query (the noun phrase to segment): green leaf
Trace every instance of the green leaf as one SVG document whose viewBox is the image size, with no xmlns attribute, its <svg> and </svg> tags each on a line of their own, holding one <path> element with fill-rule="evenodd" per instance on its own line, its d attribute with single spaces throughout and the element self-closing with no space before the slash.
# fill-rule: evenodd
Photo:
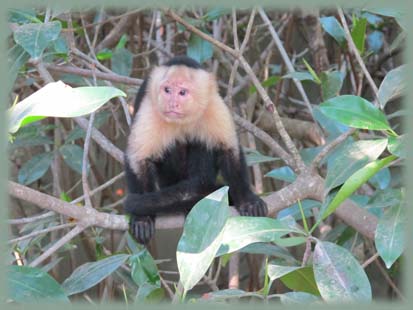
<svg viewBox="0 0 413 310">
<path fill-rule="evenodd" d="M 161 302 L 164 298 L 165 296 L 165 292 L 163 288 L 147 283 L 146 283 L 139 287 L 137 294 L 135 298 L 135 303 L 139 303 L 143 302 L 150 303 L 157 303 Z"/>
<path fill-rule="evenodd" d="M 252 217 L 238 216 L 229 218 L 225 226 L 222 240 L 222 244 L 217 254 L 219 256 L 236 251 L 250 244 L 260 242 L 277 242 L 283 236 L 294 231 L 301 234 L 301 231 L 293 228 L 280 220 L 264 217 Z"/>
<path fill-rule="evenodd" d="M 47 302 L 70 302 L 66 295 L 60 284 L 47 273 L 40 269 L 27 266 L 13 266 L 7 266 L 7 271 L 8 297 L 14 301 L 20 303 Z"/>
<path fill-rule="evenodd" d="M 42 153 L 37 155 L 33 157 L 22 166 L 19 171 L 18 176 L 18 181 L 20 184 L 27 185 L 39 179 L 46 173 L 50 166 L 52 162 L 54 157 L 54 153 L 50 152 L 51 153 Z"/>
<path fill-rule="evenodd" d="M 403 136 L 393 137 L 389 137 L 388 140 L 388 148 L 389 152 L 401 158 L 406 158 L 407 151 L 406 150 L 406 135 L 401 135 Z"/>
<path fill-rule="evenodd" d="M 131 276 L 135 283 L 139 286 L 144 285 L 146 282 L 155 286 L 160 287 L 160 278 L 158 270 L 156 264 L 154 260 L 146 248 L 135 254 L 131 255 L 129 259 L 129 263 L 131 267 Z"/>
<path fill-rule="evenodd" d="M 56 117 L 75 117 L 85 115 L 93 112 L 102 106 L 106 102 L 115 97 L 122 96 L 126 96 L 126 94 L 120 90 L 112 87 L 84 87 L 72 88 L 60 81 L 48 84 L 8 110 L 9 124 L 9 133 L 15 133 L 20 127 L 49 116 Z"/>
<path fill-rule="evenodd" d="M 42 21 L 36 17 L 36 13 L 34 9 L 10 9 L 10 8 L 7 10 L 8 14 L 8 22 L 11 23 L 25 24 L 28 23 L 42 23 Z"/>
<path fill-rule="evenodd" d="M 211 43 L 194 34 L 192 32 L 188 43 L 187 51 L 187 55 L 202 64 L 204 62 L 212 58 L 213 52 L 213 47 Z M 210 34 L 205 31 L 204 32 L 208 34 Z"/>
<path fill-rule="evenodd" d="M 278 160 L 280 159 L 275 157 L 266 156 L 260 153 L 256 150 L 252 149 L 248 149 L 244 148 L 245 155 L 246 159 L 247 166 L 251 166 L 255 164 L 263 163 L 264 162 L 268 162 Z"/>
<path fill-rule="evenodd" d="M 385 263 L 388 270 L 403 252 L 405 245 L 405 226 L 406 222 L 405 209 L 403 204 L 400 203 L 393 206 L 386 210 L 378 222 L 375 234 L 375 244 L 378 252 Z"/>
<path fill-rule="evenodd" d="M 322 17 L 320 18 L 320 22 L 324 30 L 335 39 L 340 46 L 344 46 L 345 42 L 346 44 L 346 39 L 344 30 L 341 25 L 334 16 L 330 16 L 326 17 Z"/>
<path fill-rule="evenodd" d="M 382 169 L 372 177 L 369 181 L 369 183 L 373 185 L 376 189 L 380 189 L 383 190 L 387 188 L 390 185 L 391 181 L 391 176 L 390 169 L 386 167 Z"/>
<path fill-rule="evenodd" d="M 368 279 L 362 267 L 349 251 L 344 248 L 333 243 L 318 241 L 314 250 L 313 264 L 315 279 L 320 293 L 323 299 L 328 302 L 360 302 L 371 301 L 372 297 L 371 287 Z"/>
<path fill-rule="evenodd" d="M 271 281 L 273 281 L 283 276 L 296 270 L 302 268 L 299 266 L 284 266 L 276 264 L 270 262 L 268 265 L 267 270 L 267 274 Z"/>
<path fill-rule="evenodd" d="M 42 23 L 38 23 L 24 24 L 18 27 L 14 32 L 14 38 L 15 42 L 24 48 L 26 52 L 28 52 L 32 58 L 39 58 L 43 52 L 53 41 L 57 39 L 61 31 L 61 25 L 60 21 L 51 21 L 53 22 Z"/>
<path fill-rule="evenodd" d="M 400 96 L 405 92 L 406 88 L 408 73 L 408 69 L 407 65 L 402 65 L 388 72 L 381 83 L 379 88 L 378 95 L 380 106 L 383 110 L 387 102 L 392 100 Z"/>
<path fill-rule="evenodd" d="M 303 57 L 303 61 L 307 69 L 310 73 L 313 78 L 313 79 L 317 84 L 321 84 L 321 81 L 318 76 L 314 70 L 304 58 Z"/>
<path fill-rule="evenodd" d="M 321 219 L 324 219 L 335 211 L 339 206 L 343 202 L 363 184 L 382 168 L 386 166 L 397 158 L 396 156 L 392 155 L 379 160 L 374 161 L 368 164 L 364 167 L 353 174 L 343 185 L 333 199 L 330 204 L 325 211 Z"/>
<path fill-rule="evenodd" d="M 351 33 L 352 38 L 357 48 L 361 55 L 363 55 L 365 47 L 365 36 L 367 23 L 367 19 L 365 18 L 353 18 L 353 27 Z"/>
<path fill-rule="evenodd" d="M 61 54 L 68 54 L 69 51 L 68 48 L 66 41 L 62 34 L 53 42 L 54 49 L 56 53 Z"/>
<path fill-rule="evenodd" d="M 261 254 L 274 257 L 277 257 L 284 260 L 285 261 L 291 263 L 295 263 L 297 262 L 295 258 L 291 255 L 289 251 L 282 247 L 273 244 L 261 242 L 257 242 L 259 243 L 253 243 L 246 246 L 240 249 L 239 252 L 244 253 L 257 254 Z"/>
<path fill-rule="evenodd" d="M 326 100 L 320 105 L 320 109 L 325 115 L 346 125 L 356 128 L 375 130 L 390 130 L 391 128 L 387 120 L 385 115 L 370 102 L 360 97 L 351 95 L 344 95 Z"/>
<path fill-rule="evenodd" d="M 122 48 L 116 48 L 112 55 L 111 61 L 111 65 L 112 71 L 120 75 L 126 76 L 130 76 L 131 72 L 132 72 L 133 62 L 133 55 L 128 49 Z"/>
<path fill-rule="evenodd" d="M 229 215 L 228 198 L 228 187 L 226 186 L 212 193 L 197 203 L 192 209 L 188 215 L 185 222 L 183 232 L 177 247 L 177 262 L 181 282 L 185 291 L 190 290 L 203 276 L 212 262 L 221 244 L 224 226 Z"/>
<path fill-rule="evenodd" d="M 265 80 L 260 84 L 264 87 L 270 87 L 276 85 L 281 78 L 280 76 L 271 76 L 267 79 Z M 252 94 L 256 92 L 257 90 L 255 86 L 253 85 L 252 85 L 249 90 L 249 93 Z"/>
<path fill-rule="evenodd" d="M 344 78 L 340 71 L 333 71 L 331 72 L 323 72 L 320 74 L 321 86 L 322 95 L 324 100 L 325 100 L 338 96 L 342 86 Z"/>
<path fill-rule="evenodd" d="M 285 275 L 280 278 L 285 285 L 292 290 L 296 291 L 305 292 L 318 296 L 320 296 L 320 293 L 315 281 L 313 267 L 301 267 Z"/>
<path fill-rule="evenodd" d="M 295 173 L 294 172 L 290 167 L 286 166 L 283 167 L 274 169 L 275 170 L 272 170 L 266 174 L 265 175 L 266 177 L 270 177 L 272 178 L 277 179 L 291 183 L 295 181 L 296 177 Z"/>
<path fill-rule="evenodd" d="M 370 162 L 377 159 L 384 151 L 387 145 L 387 139 L 378 139 L 374 140 L 348 141 L 344 143 L 329 156 L 327 170 L 327 174 L 325 182 L 325 193 L 329 192 L 332 189 L 342 184 L 354 173 Z"/>
<path fill-rule="evenodd" d="M 112 58 L 113 53 L 110 49 L 106 48 L 104 48 L 96 54 L 97 59 L 101 61 L 107 60 Z"/>
<path fill-rule="evenodd" d="M 284 218 L 288 216 L 292 216 L 295 220 L 301 220 L 302 218 L 300 209 L 298 203 L 296 203 L 291 206 L 282 210 L 280 210 L 277 214 L 277 218 L 280 219 Z M 304 212 L 305 217 L 309 217 L 313 215 L 312 213 L 312 209 L 315 208 L 319 208 L 322 204 L 318 201 L 313 200 L 309 199 L 304 199 L 306 200 L 301 201 L 301 205 Z"/>
<path fill-rule="evenodd" d="M 146 248 L 145 248 L 135 254 L 131 255 L 129 262 L 131 269 L 131 276 L 133 280 L 139 287 L 139 289 L 135 301 L 153 301 L 162 299 L 164 296 L 164 292 L 161 286 L 160 278 L 158 270 L 156 264 L 154 260 Z"/>
<path fill-rule="evenodd" d="M 281 77 L 284 79 L 290 78 L 295 79 L 302 81 L 305 80 L 309 80 L 315 82 L 315 80 L 313 76 L 312 76 L 310 72 L 302 72 L 294 71 L 296 72 L 291 72 Z"/>
<path fill-rule="evenodd" d="M 287 305 L 304 304 L 306 305 L 316 303 L 321 303 L 321 302 L 320 298 L 312 294 L 307 293 L 303 292 L 286 292 L 288 293 L 281 294 L 279 295 L 281 303 Z"/>
<path fill-rule="evenodd" d="M 107 277 L 124 263 L 131 256 L 127 254 L 117 254 L 98 261 L 84 264 L 75 269 L 69 277 L 64 281 L 62 285 L 67 295 L 72 295 L 77 293 L 82 292 L 94 286 L 103 280 Z"/>
<path fill-rule="evenodd" d="M 225 290 L 214 291 L 207 293 L 202 296 L 202 300 L 218 302 L 220 301 L 224 301 L 228 299 L 239 299 L 243 297 L 253 296 L 257 296 L 258 294 L 257 293 L 249 292 L 244 291 L 239 289 L 223 289 Z"/>
<path fill-rule="evenodd" d="M 407 18 L 409 18 L 409 16 L 407 12 L 403 12 L 393 8 L 389 7 L 379 7 L 375 8 L 369 8 L 365 10 L 375 14 L 376 14 L 389 17 L 394 17 L 397 22 L 404 30 L 408 30 L 408 25 Z"/>
<path fill-rule="evenodd" d="M 8 82 L 11 86 L 14 83 L 22 66 L 30 59 L 30 55 L 19 45 L 15 44 L 13 47 L 9 49 L 7 54 L 8 70 Z"/>
<path fill-rule="evenodd" d="M 402 193 L 401 189 L 398 189 L 388 188 L 384 190 L 377 190 L 367 203 L 369 204 L 365 207 L 383 208 L 398 204 L 400 204 L 402 197 Z"/>
<path fill-rule="evenodd" d="M 322 128 L 328 133 L 327 140 L 326 142 L 330 142 L 343 133 L 349 130 L 348 126 L 344 125 L 339 122 L 328 117 L 322 113 L 319 107 L 320 106 L 314 106 L 313 109 L 313 114 L 315 118 Z M 322 146 L 319 148 L 323 148 Z"/>
<path fill-rule="evenodd" d="M 83 158 L 83 153 L 84 155 L 83 149 L 79 146 L 75 144 L 66 144 L 59 148 L 59 151 L 63 158 L 66 164 L 75 171 L 79 173 L 80 174 L 82 174 Z M 90 168 L 88 164 L 87 171 L 88 172 Z"/>
</svg>

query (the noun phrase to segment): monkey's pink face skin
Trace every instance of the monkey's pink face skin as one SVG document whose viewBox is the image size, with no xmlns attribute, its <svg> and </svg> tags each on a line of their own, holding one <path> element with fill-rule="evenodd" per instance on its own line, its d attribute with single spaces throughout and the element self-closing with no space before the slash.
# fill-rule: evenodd
<svg viewBox="0 0 413 310">
<path fill-rule="evenodd" d="M 187 81 L 177 80 L 168 80 L 161 84 L 159 90 L 160 105 L 159 107 L 161 111 L 162 116 L 169 122 L 175 122 L 180 123 L 186 120 L 189 115 L 190 117 L 193 107 L 193 99 L 190 85 Z"/>
</svg>

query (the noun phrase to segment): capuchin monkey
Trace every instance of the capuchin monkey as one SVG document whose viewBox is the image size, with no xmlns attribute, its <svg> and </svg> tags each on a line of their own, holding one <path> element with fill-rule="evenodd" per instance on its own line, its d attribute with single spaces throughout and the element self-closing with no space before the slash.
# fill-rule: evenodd
<svg viewBox="0 0 413 310">
<path fill-rule="evenodd" d="M 216 79 L 212 74 L 204 70 L 198 62 L 186 56 L 180 56 L 172 59 L 164 65 L 155 68 L 139 89 L 135 103 L 135 114 L 125 153 L 125 170 L 127 181 L 128 193 L 125 203 L 125 210 L 130 216 L 130 231 L 137 241 L 144 244 L 148 243 L 154 233 L 154 224 L 155 216 L 160 213 L 188 213 L 193 206 L 204 197 L 222 186 L 216 182 L 219 172 L 229 186 L 229 202 L 236 207 L 242 216 L 266 216 L 268 211 L 265 202 L 252 192 L 249 182 L 247 166 L 236 133 L 235 125 L 229 110 L 219 95 Z"/>
</svg>

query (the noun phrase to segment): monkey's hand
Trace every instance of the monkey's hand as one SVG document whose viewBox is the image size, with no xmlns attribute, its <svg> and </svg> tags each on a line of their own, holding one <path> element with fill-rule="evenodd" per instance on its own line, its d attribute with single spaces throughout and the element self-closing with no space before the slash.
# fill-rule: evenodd
<svg viewBox="0 0 413 310">
<path fill-rule="evenodd" d="M 236 205 L 237 209 L 241 216 L 255 216 L 262 217 L 267 216 L 268 212 L 268 209 L 266 203 L 260 198 L 254 194 L 250 195 L 247 200 L 243 201 L 239 204 Z"/>
<path fill-rule="evenodd" d="M 155 227 L 154 219 L 150 216 L 138 216 L 131 214 L 130 215 L 129 231 L 138 242 L 145 245 L 149 242 L 152 237 L 154 233 Z"/>
</svg>

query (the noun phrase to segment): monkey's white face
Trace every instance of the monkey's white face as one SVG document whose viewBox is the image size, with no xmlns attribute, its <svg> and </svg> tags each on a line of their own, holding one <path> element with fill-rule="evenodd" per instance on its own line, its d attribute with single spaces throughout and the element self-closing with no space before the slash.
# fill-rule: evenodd
<svg viewBox="0 0 413 310">
<path fill-rule="evenodd" d="M 160 84 L 159 95 L 161 103 L 161 112 L 165 119 L 174 122 L 179 122 L 186 118 L 188 111 L 188 107 L 192 102 L 192 93 L 189 86 L 187 82 L 181 79 L 169 79 Z"/>
<path fill-rule="evenodd" d="M 162 118 L 168 123 L 185 124 L 193 123 L 200 119 L 204 112 L 208 101 L 208 95 L 204 90 L 208 88 L 208 80 L 204 81 L 206 72 L 183 67 L 174 67 L 172 68 L 166 68 L 163 78 L 161 78 L 156 88 L 157 96 L 156 106 Z M 199 80 L 202 76 L 202 82 Z"/>
</svg>

